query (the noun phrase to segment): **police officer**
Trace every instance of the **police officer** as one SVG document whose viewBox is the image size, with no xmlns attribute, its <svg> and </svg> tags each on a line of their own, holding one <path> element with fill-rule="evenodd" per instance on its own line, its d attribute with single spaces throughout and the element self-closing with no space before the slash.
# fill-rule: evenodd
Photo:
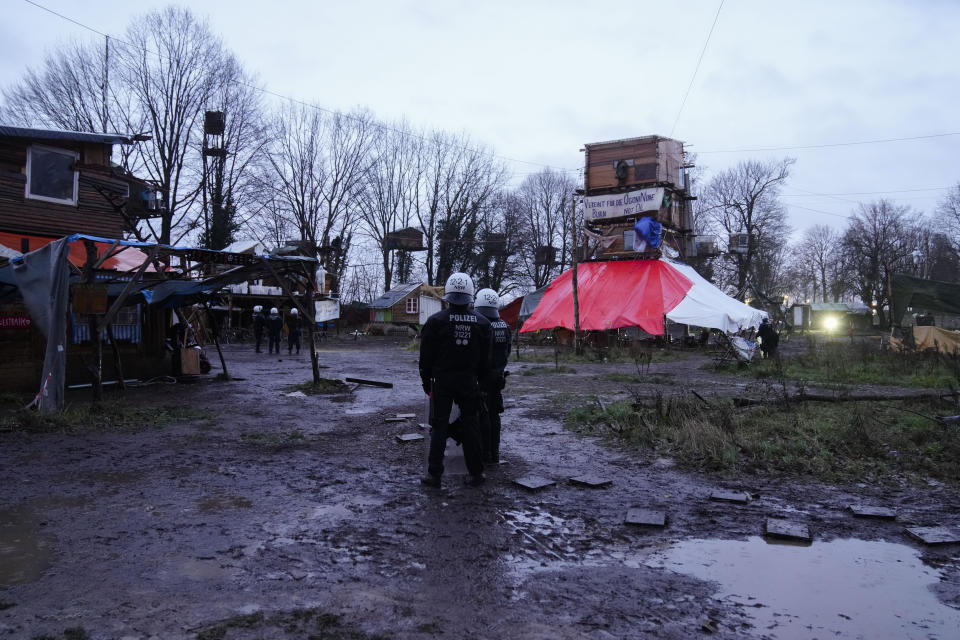
<svg viewBox="0 0 960 640">
<path fill-rule="evenodd" d="M 501 428 L 500 414 L 504 411 L 502 391 L 505 386 L 505 371 L 511 348 L 511 333 L 509 325 L 498 316 L 499 296 L 496 291 L 488 288 L 480 290 L 476 295 L 475 310 L 490 321 L 492 336 L 492 347 L 489 373 L 481 390 L 483 400 L 480 415 L 480 426 L 485 462 L 499 464 L 499 452 Z"/>
<path fill-rule="evenodd" d="M 280 316 L 278 309 L 274 307 L 270 309 L 270 314 L 267 320 L 267 326 L 269 338 L 268 350 L 271 355 L 275 352 L 279 355 L 280 351 L 281 337 L 284 322 L 282 316 Z"/>
<path fill-rule="evenodd" d="M 263 307 L 260 305 L 256 305 L 253 310 L 253 329 L 255 341 L 255 349 L 256 353 L 261 353 L 261 347 L 264 331 L 266 324 L 266 318 L 263 312 Z"/>
<path fill-rule="evenodd" d="M 288 354 L 292 355 L 295 346 L 296 352 L 299 356 L 300 351 L 301 321 L 298 313 L 298 309 L 294 307 L 290 310 L 290 315 L 287 319 L 288 339 Z"/>
<path fill-rule="evenodd" d="M 420 481 L 427 486 L 439 487 L 444 469 L 443 462 L 452 403 L 456 402 L 461 412 L 463 453 L 469 475 L 467 483 L 477 487 L 485 481 L 483 473 L 483 454 L 479 431 L 478 416 L 480 384 L 485 383 L 489 370 L 491 331 L 489 320 L 469 308 L 473 300 L 474 284 L 466 273 L 454 273 L 446 281 L 444 298 L 451 306 L 432 315 L 422 327 L 419 366 L 419 371 L 424 391 L 431 396 L 431 434 L 427 474 Z"/>
</svg>

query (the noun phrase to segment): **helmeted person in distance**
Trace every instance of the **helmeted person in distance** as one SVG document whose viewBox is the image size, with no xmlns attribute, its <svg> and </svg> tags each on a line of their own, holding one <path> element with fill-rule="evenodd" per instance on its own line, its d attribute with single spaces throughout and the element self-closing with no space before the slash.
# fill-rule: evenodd
<svg viewBox="0 0 960 640">
<path fill-rule="evenodd" d="M 267 327 L 269 335 L 269 354 L 280 353 L 281 336 L 284 323 L 282 316 L 280 316 L 278 309 L 275 307 L 270 309 L 270 313 L 267 322 Z"/>
<path fill-rule="evenodd" d="M 298 313 L 298 309 L 295 307 L 290 310 L 290 315 L 287 319 L 286 323 L 288 332 L 288 354 L 292 355 L 295 346 L 298 356 L 300 352 L 301 324 L 301 319 Z"/>
<path fill-rule="evenodd" d="M 261 346 L 263 338 L 264 330 L 266 326 L 266 317 L 263 312 L 263 308 L 260 304 L 253 307 L 253 330 L 255 342 L 255 353 L 261 353 Z"/>
<path fill-rule="evenodd" d="M 489 320 L 468 307 L 473 301 L 474 286 L 471 279 L 466 273 L 454 273 L 446 280 L 444 300 L 451 306 L 430 316 L 421 331 L 419 370 L 424 392 L 431 396 L 429 421 L 431 425 L 431 432 L 427 475 L 420 480 L 425 485 L 439 487 L 444 469 L 443 462 L 452 405 L 454 401 L 460 407 L 462 430 L 460 435 L 467 469 L 470 475 L 468 483 L 476 487 L 486 481 L 483 472 L 483 454 L 478 422 L 481 383 L 485 384 L 489 369 L 491 330 Z"/>
<path fill-rule="evenodd" d="M 501 427 L 500 415 L 504 410 L 502 391 L 505 386 L 506 368 L 511 348 L 511 333 L 509 325 L 499 317 L 499 296 L 496 291 L 486 288 L 476 293 L 475 310 L 490 321 L 492 336 L 492 347 L 489 373 L 481 389 L 482 401 L 480 416 L 480 426 L 485 462 L 499 464 L 499 458 Z"/>
<path fill-rule="evenodd" d="M 757 335 L 760 339 L 760 348 L 764 358 L 771 358 L 775 356 L 779 340 L 779 334 L 770 322 L 769 318 L 764 317 L 758 330 Z"/>
</svg>

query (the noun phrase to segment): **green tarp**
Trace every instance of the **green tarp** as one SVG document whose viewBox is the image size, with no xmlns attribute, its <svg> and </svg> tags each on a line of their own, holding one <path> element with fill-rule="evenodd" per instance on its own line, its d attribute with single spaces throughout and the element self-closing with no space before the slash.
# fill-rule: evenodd
<svg viewBox="0 0 960 640">
<path fill-rule="evenodd" d="M 903 274 L 894 274 L 892 282 L 892 298 L 891 305 L 893 312 L 893 323 L 899 326 L 908 307 L 916 311 L 960 314 L 960 284 L 931 280 L 927 280 Z"/>
</svg>

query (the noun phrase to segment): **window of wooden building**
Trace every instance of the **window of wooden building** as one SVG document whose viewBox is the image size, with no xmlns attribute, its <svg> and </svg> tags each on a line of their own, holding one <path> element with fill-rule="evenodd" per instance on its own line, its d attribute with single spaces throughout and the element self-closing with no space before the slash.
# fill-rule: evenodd
<svg viewBox="0 0 960 640">
<path fill-rule="evenodd" d="M 27 180 L 25 197 L 59 204 L 76 205 L 78 196 L 78 173 L 75 166 L 79 159 L 79 154 L 72 151 L 39 145 L 30 145 L 27 152 Z"/>
<path fill-rule="evenodd" d="M 416 314 L 419 312 L 418 303 L 418 297 L 411 297 L 406 300 L 406 314 Z"/>
</svg>

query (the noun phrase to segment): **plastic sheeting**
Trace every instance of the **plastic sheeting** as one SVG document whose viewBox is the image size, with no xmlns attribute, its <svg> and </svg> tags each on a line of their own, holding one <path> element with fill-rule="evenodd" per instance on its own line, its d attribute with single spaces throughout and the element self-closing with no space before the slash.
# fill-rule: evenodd
<svg viewBox="0 0 960 640">
<path fill-rule="evenodd" d="M 664 315 L 679 304 L 693 284 L 691 280 L 667 262 L 658 260 L 581 263 L 578 267 L 578 289 L 580 324 L 581 330 L 603 330 L 634 326 L 656 335 L 664 334 Z M 562 274 L 550 285 L 533 314 L 524 324 L 522 332 L 559 327 L 573 329 L 572 270 Z"/>
<path fill-rule="evenodd" d="M 40 249 L 23 255 L 21 259 L 11 267 L 11 274 L 30 312 L 31 320 L 47 338 L 40 390 L 36 398 L 37 408 L 41 411 L 56 411 L 63 405 L 66 362 L 65 340 L 66 336 L 66 316 L 69 294 L 69 281 L 70 273 L 66 258 L 69 251 L 69 238 L 64 238 L 52 242 Z"/>
<path fill-rule="evenodd" d="M 643 241 L 651 248 L 657 248 L 661 245 L 662 224 L 650 217 L 643 217 L 635 223 L 634 228 L 637 240 Z"/>
<path fill-rule="evenodd" d="M 726 295 L 719 289 L 701 276 L 690 265 L 669 261 L 663 261 L 692 281 L 693 285 L 684 298 L 676 307 L 667 313 L 667 319 L 681 324 L 718 329 L 728 333 L 732 333 L 752 327 L 759 327 L 762 319 L 769 316 L 767 312 L 754 308 Z"/>
<path fill-rule="evenodd" d="M 677 323 L 717 329 L 730 333 L 751 327 L 757 327 L 768 314 L 729 297 L 687 265 L 665 260 L 640 260 L 632 261 L 582 263 L 578 267 L 578 287 L 581 330 L 601 330 L 636 326 L 649 333 L 659 335 L 664 333 L 663 317 Z M 573 330 L 572 289 L 572 271 L 567 271 L 551 283 L 533 314 L 522 327 L 521 332 L 561 327 Z"/>
</svg>

